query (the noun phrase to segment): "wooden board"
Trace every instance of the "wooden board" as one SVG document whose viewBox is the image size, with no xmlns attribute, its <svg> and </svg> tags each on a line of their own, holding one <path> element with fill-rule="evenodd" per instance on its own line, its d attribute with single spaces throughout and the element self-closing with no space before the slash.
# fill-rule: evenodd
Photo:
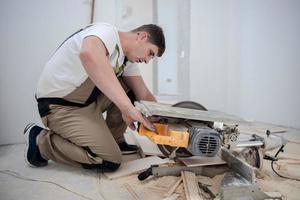
<svg viewBox="0 0 300 200">
<path fill-rule="evenodd" d="M 212 157 L 211 157 L 191 156 L 193 157 L 181 158 L 178 159 L 183 162 L 186 166 L 192 167 L 199 166 L 219 165 L 225 164 L 227 163 L 218 156 Z"/>
<path fill-rule="evenodd" d="M 190 172 L 186 171 L 182 171 L 181 174 L 181 175 L 183 182 L 184 186 L 185 196 L 187 200 L 198 200 L 202 199 L 199 194 L 199 189 L 197 179 L 195 173 Z"/>
<path fill-rule="evenodd" d="M 154 102 L 145 101 L 141 101 L 139 102 L 135 102 L 135 105 L 144 115 L 149 116 L 159 116 L 170 117 L 186 119 L 190 119 L 202 121 L 221 122 L 223 122 L 229 124 L 247 124 L 249 123 L 242 119 L 235 116 L 231 115 L 218 111 L 214 111 L 210 110 L 208 111 L 204 111 L 192 109 L 183 108 L 175 107 L 171 107 L 171 105 Z"/>
<path fill-rule="evenodd" d="M 158 148 L 156 144 L 154 143 L 149 139 L 145 136 L 141 136 L 136 132 L 134 132 L 133 135 L 136 141 L 136 143 L 140 148 L 143 157 L 148 155 L 153 156 L 158 156 L 165 157 L 162 153 Z"/>
<path fill-rule="evenodd" d="M 141 199 L 133 189 L 128 183 L 126 183 L 123 185 L 135 200 L 140 200 Z"/>
<path fill-rule="evenodd" d="M 170 196 L 174 193 L 176 189 L 180 184 L 182 182 L 182 178 L 180 177 L 176 182 L 164 195 L 165 197 L 169 197 Z"/>
<path fill-rule="evenodd" d="M 134 145 L 138 145 L 134 136 L 135 131 L 129 130 L 128 131 L 129 127 L 124 134 L 124 137 L 127 144 Z"/>
<path fill-rule="evenodd" d="M 175 193 L 170 196 L 163 199 L 161 200 L 175 200 L 179 198 L 180 196 L 181 195 Z"/>
<path fill-rule="evenodd" d="M 140 172 L 148 168 L 152 165 L 156 164 L 160 164 L 169 163 L 170 161 L 170 159 L 166 158 L 167 159 L 162 159 L 156 156 L 151 156 L 144 158 L 135 160 L 122 163 L 119 169 L 115 172 L 108 172 L 104 173 L 109 179 L 113 179 L 122 177 L 136 173 Z"/>
</svg>

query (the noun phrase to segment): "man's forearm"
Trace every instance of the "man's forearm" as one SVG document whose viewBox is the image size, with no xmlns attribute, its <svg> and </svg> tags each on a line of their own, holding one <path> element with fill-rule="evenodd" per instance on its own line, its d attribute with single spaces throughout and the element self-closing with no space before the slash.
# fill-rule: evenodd
<svg viewBox="0 0 300 200">
<path fill-rule="evenodd" d="M 152 93 L 147 87 L 141 76 L 125 76 L 124 79 L 126 83 L 129 87 L 131 89 L 132 89 L 137 99 L 138 100 L 155 101 L 156 103 L 156 99 L 155 97 Z"/>
</svg>

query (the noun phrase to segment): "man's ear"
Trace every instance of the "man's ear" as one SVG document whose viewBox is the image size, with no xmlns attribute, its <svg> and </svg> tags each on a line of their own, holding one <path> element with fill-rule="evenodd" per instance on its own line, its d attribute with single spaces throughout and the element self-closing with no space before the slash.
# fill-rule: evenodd
<svg viewBox="0 0 300 200">
<path fill-rule="evenodd" d="M 142 32 L 137 32 L 137 39 L 140 40 L 147 40 L 148 38 L 148 33 L 144 31 L 140 31 Z"/>
</svg>

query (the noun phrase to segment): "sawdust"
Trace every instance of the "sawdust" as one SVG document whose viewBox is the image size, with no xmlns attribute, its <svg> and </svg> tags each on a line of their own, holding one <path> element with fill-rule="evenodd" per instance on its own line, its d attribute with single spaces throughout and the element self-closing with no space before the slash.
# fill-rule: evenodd
<svg viewBox="0 0 300 200">
<path fill-rule="evenodd" d="M 124 184 L 129 184 L 131 188 L 138 198 L 144 200 L 158 200 L 165 198 L 164 194 L 175 184 L 179 177 L 172 176 L 168 176 L 157 178 L 149 178 L 144 181 L 138 181 L 137 174 L 113 180 L 119 187 L 125 189 Z M 263 165 L 263 169 L 256 172 L 257 183 L 261 190 L 265 192 L 277 192 L 283 195 L 283 199 L 293 200 L 300 199 L 300 182 L 281 178 L 276 175 L 270 168 L 270 161 L 264 161 Z M 279 154 L 279 158 L 281 158 L 274 167 L 282 173 L 294 177 L 300 177 L 300 164 L 298 164 L 300 157 L 298 153 L 300 150 L 300 145 L 289 142 L 285 148 L 285 152 Z M 207 187 L 216 195 L 220 194 L 220 190 L 221 182 L 225 174 L 221 175 L 218 175 L 212 178 L 201 176 L 197 176 L 198 181 L 209 186 Z M 185 199 L 183 183 L 180 183 L 174 192 L 180 196 L 176 200 L 183 200 Z M 291 133 L 287 130 L 283 135 L 291 139 L 298 138 L 300 137 L 299 131 Z M 269 155 L 275 155 L 277 148 L 276 150 L 268 152 Z M 261 130 L 267 130 L 265 129 L 274 130 L 270 127 L 262 127 Z M 253 127 L 246 127 L 250 130 L 249 133 L 253 133 Z M 261 135 L 265 135 L 264 131 L 258 131 Z M 130 193 L 126 190 L 127 194 L 130 198 Z M 130 199 L 133 199 L 132 194 Z"/>
<path fill-rule="evenodd" d="M 123 188 L 126 190 L 125 184 L 128 184 L 136 197 L 134 197 L 127 189 L 128 196 L 133 197 L 130 199 L 155 200 L 160 200 L 166 198 L 164 195 L 168 192 L 171 187 L 175 184 L 179 177 L 173 176 L 167 176 L 156 178 L 149 178 L 143 181 L 139 181 L 136 174 L 114 180 L 113 179 L 114 184 L 118 185 L 119 188 Z M 281 178 L 276 175 L 269 169 L 264 169 L 259 172 L 263 175 L 261 179 L 261 177 L 257 177 L 257 182 L 261 190 L 265 192 L 277 192 L 282 195 L 284 200 L 294 200 L 299 199 L 300 193 L 300 182 Z M 201 183 L 207 185 L 210 190 L 217 196 L 220 194 L 220 187 L 224 174 L 211 178 L 203 176 L 197 176 L 197 180 Z M 175 199 L 180 200 L 185 200 L 183 183 L 180 183 L 176 189 L 174 193 L 180 195 Z"/>
<path fill-rule="evenodd" d="M 175 184 L 178 179 L 178 177 L 172 176 L 167 176 L 156 178 L 150 178 L 144 181 L 139 181 L 137 177 L 137 175 L 133 175 L 121 178 L 120 178 L 114 181 L 120 186 L 123 186 L 125 183 L 130 184 L 131 187 L 139 198 L 145 200 L 160 200 L 164 198 L 164 194 L 168 191 L 170 187 Z M 179 194 L 178 200 L 182 199 L 183 200 L 185 198 L 182 198 L 183 188 L 180 191 L 180 184 L 177 189 L 176 188 L 175 193 Z"/>
<path fill-rule="evenodd" d="M 114 180 L 115 184 L 119 185 L 119 187 L 125 187 L 125 184 L 130 184 L 131 189 L 132 189 L 134 194 L 140 199 L 147 200 L 160 200 L 167 197 L 164 196 L 174 184 L 178 181 L 178 177 L 174 176 L 167 176 L 155 178 L 150 178 L 140 182 L 137 178 L 137 174 L 125 177 Z M 224 176 L 225 175 L 218 175 L 212 178 L 201 176 L 197 176 L 197 180 L 203 184 L 207 185 L 212 192 L 217 195 L 220 193 L 220 188 L 221 182 Z M 179 200 L 183 200 L 185 199 L 183 183 L 180 183 L 174 192 L 174 193 L 180 195 L 175 199 Z"/>
<path fill-rule="evenodd" d="M 283 199 L 294 200 L 299 200 L 300 198 L 300 181 L 291 180 L 282 178 L 276 175 L 272 170 L 270 166 L 270 161 L 265 161 L 264 164 L 264 169 L 260 171 L 259 176 L 257 172 L 257 182 L 261 190 L 265 192 L 279 192 L 283 197 L 282 196 Z M 283 175 L 288 176 L 295 178 L 300 178 L 300 168 L 299 164 L 293 165 L 288 164 L 287 162 L 282 162 L 280 165 L 280 161 L 279 163 L 275 164 L 274 165 L 275 170 L 279 172 L 279 173 Z"/>
<path fill-rule="evenodd" d="M 282 195 L 284 200 L 286 199 L 291 200 L 299 200 L 300 198 L 300 182 L 291 180 L 281 179 L 276 180 L 272 179 L 265 180 L 263 179 L 258 179 L 257 181 L 262 190 L 266 192 L 278 192 Z"/>
<path fill-rule="evenodd" d="M 217 196 L 220 194 L 220 189 L 221 183 L 223 179 L 225 174 L 220 174 L 222 175 L 217 175 L 212 178 L 207 177 L 203 176 L 199 176 L 199 175 L 197 176 L 198 180 L 198 182 L 199 182 L 207 186 L 212 192 L 213 193 Z"/>
<path fill-rule="evenodd" d="M 261 179 L 266 179 L 270 178 L 269 172 L 268 171 L 264 169 L 259 169 L 261 170 L 256 170 L 255 174 L 256 172 L 256 178 Z"/>
</svg>

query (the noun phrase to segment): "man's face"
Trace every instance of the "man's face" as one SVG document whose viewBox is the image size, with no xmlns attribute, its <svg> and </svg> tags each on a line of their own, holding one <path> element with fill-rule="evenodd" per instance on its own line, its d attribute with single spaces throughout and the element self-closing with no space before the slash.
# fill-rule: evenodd
<svg viewBox="0 0 300 200">
<path fill-rule="evenodd" d="M 136 39 L 134 43 L 133 42 L 133 47 L 132 49 L 127 56 L 128 60 L 132 62 L 143 63 L 141 62 L 147 63 L 158 54 L 158 47 L 148 41 L 149 34 L 145 32 L 137 32 L 136 35 Z"/>
</svg>

